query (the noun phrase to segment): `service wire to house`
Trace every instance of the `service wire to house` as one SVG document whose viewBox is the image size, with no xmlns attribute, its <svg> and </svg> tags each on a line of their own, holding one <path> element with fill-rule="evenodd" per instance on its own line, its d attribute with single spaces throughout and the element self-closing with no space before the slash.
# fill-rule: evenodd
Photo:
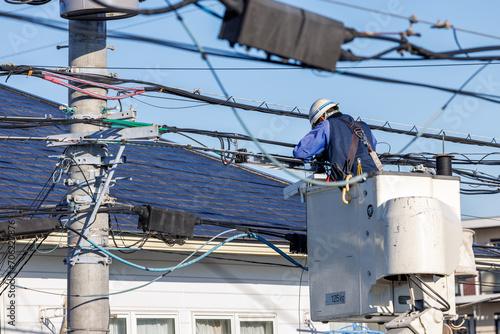
<svg viewBox="0 0 500 334">
<path fill-rule="evenodd" d="M 273 244 L 268 241 L 265 239 L 257 235 L 252 232 L 249 232 L 249 236 L 265 244 L 275 251 L 290 262 L 294 264 L 302 269 L 306 271 L 308 271 L 308 267 L 306 267 L 301 264 L 285 253 Z"/>
<path fill-rule="evenodd" d="M 199 257 L 193 260 L 188 262 L 181 265 L 177 265 L 173 267 L 161 268 L 152 268 L 139 265 L 128 261 L 110 252 L 104 248 L 100 246 L 82 234 L 78 231 L 68 226 L 67 225 L 66 229 L 78 234 L 81 236 L 89 243 L 97 249 L 105 254 L 118 261 L 129 266 L 142 270 L 153 272 L 170 272 L 176 269 L 182 268 L 195 263 L 199 261 L 207 256 L 225 244 L 236 239 L 241 238 L 248 235 L 245 233 L 239 234 L 228 238 L 212 248 L 205 253 Z M 228 231 L 224 231 L 227 233 Z"/>
<path fill-rule="evenodd" d="M 170 272 L 176 269 L 182 268 L 195 263 L 201 260 L 225 244 L 239 238 L 250 237 L 264 243 L 286 259 L 302 269 L 307 270 L 307 268 L 303 266 L 278 248 L 266 240 L 252 232 L 239 234 L 231 237 L 221 242 L 196 259 L 188 262 L 181 263 L 173 267 L 161 268 L 152 268 L 139 265 L 128 261 L 110 252 L 103 247 L 100 246 L 76 230 L 68 226 L 65 228 L 80 235 L 90 244 L 100 251 L 118 261 L 124 264 L 128 265 L 137 269 L 154 272 Z M 218 237 L 216 236 L 209 240 L 203 247 L 211 241 Z M 234 230 L 223 231 L 223 233 L 233 232 Z M 194 252 L 198 252 L 199 249 Z"/>
<path fill-rule="evenodd" d="M 120 294 L 140 289 L 153 283 L 164 277 L 176 269 L 180 268 L 182 264 L 183 264 L 190 258 L 212 241 L 221 236 L 228 233 L 236 231 L 235 229 L 231 229 L 222 232 L 208 240 L 190 255 L 170 270 L 167 271 L 160 276 L 144 284 L 128 289 L 106 294 L 90 295 L 68 295 L 74 297 L 103 297 Z M 13 285 L 18 288 L 23 289 L 34 291 L 42 293 L 53 294 L 57 294 L 50 292 L 39 290 L 17 285 Z M 96 245 L 80 233 L 72 228 L 67 227 L 67 229 L 71 230 L 78 234 L 82 235 L 82 237 L 91 243 L 91 245 L 99 249 L 100 247 Z M 225 240 L 211 250 L 209 251 L 211 252 L 225 243 L 230 241 Z M 209 254 L 205 254 L 193 261 L 189 264 L 192 264 L 199 260 L 208 255 Z M 120 258 L 116 257 L 108 252 L 107 254 L 118 260 L 120 262 L 124 263 Z M 102 248 L 105 250 L 110 248 Z M 61 293 L 56 295 L 62 295 Z"/>
<path fill-rule="evenodd" d="M 185 267 L 195 263 L 207 256 L 218 248 L 225 244 L 238 238 L 248 236 L 264 243 L 293 264 L 305 270 L 309 269 L 303 266 L 271 243 L 250 231 L 248 234 L 239 234 L 224 240 L 204 254 L 194 260 L 187 262 L 194 255 L 212 241 L 221 236 L 228 233 L 238 231 L 235 229 L 230 229 L 222 232 L 208 240 L 196 250 L 174 267 L 164 268 L 163 270 L 148 268 L 148 271 L 166 271 L 164 274 L 142 285 L 128 289 L 107 294 L 91 295 L 77 295 L 77 297 L 102 297 L 120 294 L 140 289 L 157 281 L 164 277 L 168 274 L 177 269 Z M 116 256 L 106 251 L 105 253 L 122 263 L 130 265 L 131 263 Z M 100 250 L 105 252 L 105 249 L 93 243 L 91 240 L 87 239 L 88 242 Z M 133 265 L 136 268 L 141 266 Z"/>
</svg>

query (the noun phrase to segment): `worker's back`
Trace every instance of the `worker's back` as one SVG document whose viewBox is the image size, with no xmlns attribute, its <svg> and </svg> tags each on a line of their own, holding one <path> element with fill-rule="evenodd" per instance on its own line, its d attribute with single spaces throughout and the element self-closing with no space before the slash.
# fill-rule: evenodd
<svg viewBox="0 0 500 334">
<path fill-rule="evenodd" d="M 346 163 L 353 138 L 353 133 L 349 126 L 350 123 L 355 121 L 352 117 L 346 114 L 337 113 L 330 117 L 325 121 L 330 123 L 330 140 L 327 151 L 328 155 L 328 158 L 333 166 L 336 162 L 340 168 L 343 170 Z M 361 159 L 361 164 L 363 172 L 377 171 L 378 169 L 373 160 L 369 154 L 368 149 L 360 139 L 358 143 L 355 157 L 353 163 L 349 172 L 356 174 L 358 162 L 358 158 Z M 358 121 L 355 123 L 359 123 L 372 147 L 375 150 L 376 143 L 369 127 L 365 122 Z"/>
</svg>

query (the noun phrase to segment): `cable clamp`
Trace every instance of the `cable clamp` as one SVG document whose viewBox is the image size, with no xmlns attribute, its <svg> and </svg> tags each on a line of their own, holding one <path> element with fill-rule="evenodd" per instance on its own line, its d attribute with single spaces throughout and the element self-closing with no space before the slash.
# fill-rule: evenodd
<svg viewBox="0 0 500 334">
<path fill-rule="evenodd" d="M 83 264 L 96 264 L 101 263 L 107 265 L 111 264 L 112 262 L 112 258 L 107 256 L 105 257 L 96 257 L 84 256 L 80 256 L 76 255 L 78 256 L 72 258 L 70 257 L 66 258 L 63 260 L 64 264 L 69 264 L 74 265 L 78 263 Z"/>
<path fill-rule="evenodd" d="M 75 114 L 76 110 L 76 107 L 63 106 L 61 106 L 63 105 L 59 106 L 59 110 L 60 110 L 68 116 Z"/>
</svg>

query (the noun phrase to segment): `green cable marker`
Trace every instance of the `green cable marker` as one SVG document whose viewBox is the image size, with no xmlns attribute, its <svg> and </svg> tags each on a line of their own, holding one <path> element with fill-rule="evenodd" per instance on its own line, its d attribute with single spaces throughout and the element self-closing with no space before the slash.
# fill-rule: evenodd
<svg viewBox="0 0 500 334">
<path fill-rule="evenodd" d="M 154 124 L 150 123 L 146 123 L 131 121 L 117 120 L 103 119 L 104 122 L 111 123 L 128 127 L 138 127 L 151 126 Z M 159 127 L 159 130 L 162 131 L 170 131 L 166 128 Z"/>
</svg>

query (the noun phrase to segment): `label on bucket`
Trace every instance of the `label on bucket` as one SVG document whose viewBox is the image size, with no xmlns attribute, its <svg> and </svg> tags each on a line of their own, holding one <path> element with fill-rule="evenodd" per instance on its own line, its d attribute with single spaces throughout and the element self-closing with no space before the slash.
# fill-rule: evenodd
<svg viewBox="0 0 500 334">
<path fill-rule="evenodd" d="M 343 292 L 338 292 L 326 294 L 326 305 L 330 305 L 345 304 L 346 300 L 345 295 L 345 291 L 341 291 Z"/>
</svg>

